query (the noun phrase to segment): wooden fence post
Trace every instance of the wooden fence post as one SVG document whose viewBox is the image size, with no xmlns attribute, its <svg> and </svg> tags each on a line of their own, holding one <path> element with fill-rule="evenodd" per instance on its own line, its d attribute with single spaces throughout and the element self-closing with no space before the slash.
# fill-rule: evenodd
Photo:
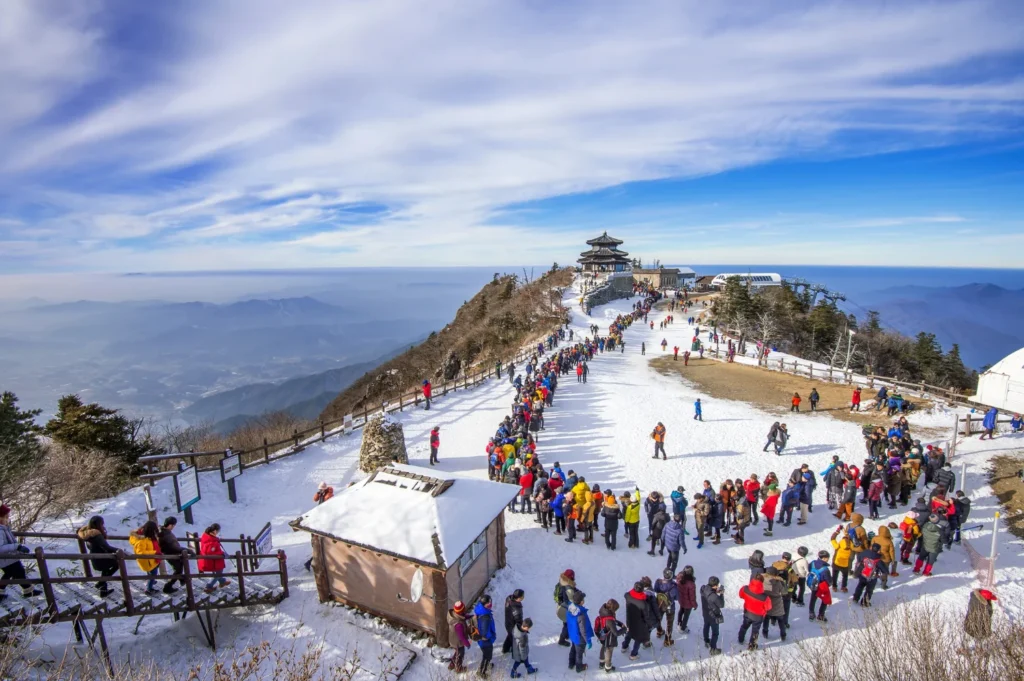
<svg viewBox="0 0 1024 681">
<path fill-rule="evenodd" d="M 320 421 L 320 427 L 321 437 L 322 439 L 326 437 L 325 432 L 325 424 L 322 418 Z"/>
<path fill-rule="evenodd" d="M 277 552 L 281 583 L 283 591 L 283 596 L 287 599 L 289 592 L 287 574 L 287 566 L 286 555 L 282 549 Z"/>
<path fill-rule="evenodd" d="M 269 454 L 268 441 L 266 437 L 263 440 L 263 453 L 264 463 L 269 463 Z"/>
<path fill-rule="evenodd" d="M 57 605 L 53 590 L 53 586 L 50 581 L 43 548 L 38 546 L 34 552 L 39 573 L 47 603 L 47 612 L 53 615 L 57 615 Z M 27 585 L 18 585 L 23 591 Z"/>
<path fill-rule="evenodd" d="M 247 601 L 244 585 L 244 565 L 241 551 L 236 551 L 235 556 L 237 571 L 236 571 L 239 590 L 239 598 L 242 605 L 246 605 Z"/>
<path fill-rule="evenodd" d="M 294 447 L 298 447 L 300 438 L 297 429 L 293 429 Z"/>
<path fill-rule="evenodd" d="M 971 434 L 971 417 L 970 413 L 966 413 L 964 421 L 965 421 L 964 434 L 968 438 Z"/>
<path fill-rule="evenodd" d="M 135 611 L 133 597 L 130 588 L 130 584 L 124 558 L 125 554 L 123 550 L 119 549 L 116 553 L 119 573 L 124 594 L 126 611 L 129 616 L 134 615 Z"/>
</svg>

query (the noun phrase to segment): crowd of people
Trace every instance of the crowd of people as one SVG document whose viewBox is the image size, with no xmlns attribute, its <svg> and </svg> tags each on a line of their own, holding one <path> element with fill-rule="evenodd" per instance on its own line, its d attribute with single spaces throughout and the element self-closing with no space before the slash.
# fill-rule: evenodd
<svg viewBox="0 0 1024 681">
<path fill-rule="evenodd" d="M 655 299 L 649 297 L 614 322 L 603 339 L 595 325 L 589 328 L 592 336 L 535 364 L 528 381 L 518 384 L 513 410 L 488 445 L 490 477 L 521 486 L 512 511 L 537 514 L 533 521 L 567 541 L 594 544 L 599 534 L 607 551 L 617 551 L 620 532 L 629 551 L 641 548 L 640 522 L 646 518 L 646 554 L 665 561 L 660 578 L 640 577 L 620 600 L 606 599 L 593 614 L 571 568 L 562 572 L 554 589 L 555 613 L 562 623 L 558 644 L 567 647 L 569 669 L 586 671 L 585 653 L 597 639 L 600 669 L 613 672 L 615 649 L 635 660 L 656 641 L 672 646 L 674 630 L 689 633 L 689 615 L 700 607 L 703 623 L 703 640 L 711 655 L 717 655 L 726 598 L 719 576 L 711 574 L 699 588 L 693 565 L 679 566 L 680 555 L 688 553 L 687 536 L 697 549 L 721 544 L 723 531 L 737 545 L 745 544 L 747 530 L 764 519 L 763 535 L 772 537 L 775 525 L 807 524 L 819 483 L 825 488 L 828 507 L 841 522 L 832 533 L 829 545 L 814 551 L 803 545 L 768 562 L 760 549 L 749 556 L 750 578 L 737 595 L 744 612 L 736 637 L 751 650 L 774 629 L 784 641 L 791 623 L 791 604 L 808 608 L 807 621 L 828 622 L 826 613 L 836 593 L 850 593 L 851 603 L 870 608 L 877 584 L 887 590 L 890 580 L 899 576 L 898 565 L 913 565 L 913 573 L 931 576 L 941 552 L 960 540 L 959 530 L 970 513 L 970 498 L 955 489 L 955 477 L 942 449 L 911 438 L 905 400 L 886 391 L 875 398 L 896 419 L 890 428 L 868 428 L 865 432 L 866 456 L 863 469 L 834 457 L 830 465 L 816 475 L 806 463 L 794 469 L 784 482 L 775 472 L 725 480 L 716 485 L 707 479 L 692 497 L 681 484 L 667 495 L 655 490 L 644 495 L 638 487 L 619 493 L 555 462 L 547 469 L 537 455 L 535 438 L 530 437 L 533 405 L 543 397 L 537 386 L 549 386 L 574 366 L 585 368 L 594 355 L 617 347 L 623 330 L 636 321 L 653 328 L 647 316 Z M 528 640 L 533 621 L 523 616 L 525 591 L 517 588 L 505 601 L 505 643 L 501 652 L 513 655 L 513 678 L 537 671 L 529 659 Z M 467 630 L 492 641 L 479 644 L 482 650 L 497 640 L 488 596 L 482 625 L 450 611 L 449 622 L 470 622 Z M 865 525 L 865 514 L 854 511 L 858 503 L 867 507 L 867 521 L 880 521 L 882 501 L 891 509 L 908 506 L 902 522 L 884 521 L 871 531 Z M 781 455 L 790 437 L 787 425 L 774 422 L 764 448 Z M 652 431 L 653 457 L 665 459 L 665 424 L 658 422 Z M 462 672 L 465 655 L 460 650 L 452 659 L 451 668 Z M 923 476 L 926 491 L 911 508 L 910 501 Z M 479 672 L 486 675 L 492 660 L 487 650 Z M 815 389 L 807 399 L 814 412 L 820 397 Z M 799 411 L 803 398 L 794 393 L 791 411 Z M 470 640 L 453 633 L 452 640 L 468 646 Z M 696 401 L 694 419 L 702 419 L 701 404 Z M 688 510 L 693 516 L 692 535 L 687 523 Z M 859 409 L 859 390 L 853 404 Z"/>
</svg>

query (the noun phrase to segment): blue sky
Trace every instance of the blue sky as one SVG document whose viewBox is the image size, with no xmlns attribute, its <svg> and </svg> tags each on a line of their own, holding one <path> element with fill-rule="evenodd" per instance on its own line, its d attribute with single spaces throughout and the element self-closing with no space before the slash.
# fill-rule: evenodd
<svg viewBox="0 0 1024 681">
<path fill-rule="evenodd" d="M 1010 0 L 708 3 L 673 0 L 532 2 L 523 0 L 437 1 L 426 15 L 418 2 L 251 1 L 244 3 L 6 0 L 0 44 L 0 273 L 240 269 L 265 267 L 507 264 L 572 260 L 595 231 L 609 229 L 636 255 L 668 262 L 1019 266 L 1024 237 L 1024 49 L 1024 5 Z"/>
</svg>

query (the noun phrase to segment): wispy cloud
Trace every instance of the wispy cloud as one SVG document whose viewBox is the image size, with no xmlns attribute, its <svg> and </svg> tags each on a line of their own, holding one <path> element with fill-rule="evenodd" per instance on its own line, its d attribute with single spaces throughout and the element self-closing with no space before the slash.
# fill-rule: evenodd
<svg viewBox="0 0 1024 681">
<path fill-rule="evenodd" d="M 405 1 L 196 3 L 185 12 L 135 8 L 126 28 L 122 3 L 91 1 L 74 11 L 44 0 L 7 0 L 0 28 L 0 218 L 20 223 L 0 229 L 0 261 L 14 253 L 25 268 L 191 268 L 215 253 L 220 267 L 303 264 L 447 264 L 524 261 L 564 243 L 564 256 L 575 255 L 572 228 L 557 236 L 517 224 L 507 205 L 649 179 L 699 176 L 806 153 L 861 154 L 1005 134 L 1019 124 L 1024 81 L 1013 72 L 962 77 L 959 67 L 1020 50 L 1020 9 L 1012 2 L 801 3 L 766 2 L 740 6 L 679 1 L 534 3 L 523 0 L 439 1 L 428 6 Z M 851 145 L 841 135 L 868 130 L 874 135 Z M 133 33 L 160 39 L 125 39 Z"/>
</svg>

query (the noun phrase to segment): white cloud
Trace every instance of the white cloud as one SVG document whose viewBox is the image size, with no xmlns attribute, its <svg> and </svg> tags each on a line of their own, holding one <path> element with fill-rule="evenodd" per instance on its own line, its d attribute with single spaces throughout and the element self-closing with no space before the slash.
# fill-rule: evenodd
<svg viewBox="0 0 1024 681">
<path fill-rule="evenodd" d="M 66 267 L 111 267 L 127 259 L 175 269 L 196 265 L 198 248 L 221 255 L 220 266 L 275 263 L 389 264 L 431 259 L 438 264 L 526 261 L 557 241 L 574 257 L 576 232 L 556 235 L 516 225 L 515 214 L 502 214 L 503 228 L 488 224 L 509 203 L 597 189 L 631 181 L 707 174 L 806 152 L 829 153 L 837 132 L 870 129 L 901 133 L 899 145 L 912 146 L 1001 131 L 1024 99 L 1024 79 L 974 82 L 936 78 L 947 67 L 1020 48 L 1019 25 L 1008 2 L 806 4 L 770 1 L 741 6 L 667 1 L 539 3 L 507 0 L 408 2 L 203 3 L 169 21 L 161 66 L 123 84 L 71 118 L 52 114 L 102 76 L 106 52 L 114 49 L 94 13 L 65 14 L 47 3 L 16 0 L 13 22 L 0 22 L 0 87 L 17 95 L 12 112 L 0 117 L 0 181 L 66 214 L 36 223 L 41 235 L 63 228 Z M 380 203 L 388 212 L 362 221 L 337 218 L 345 204 Z M 204 172 L 154 187 L 151 174 L 200 163 Z M 38 245 L 52 267 L 61 244 L 51 237 Z M 133 237 L 153 240 L 130 247 L 117 241 Z M 863 147 L 841 153 L 872 153 Z"/>
</svg>

